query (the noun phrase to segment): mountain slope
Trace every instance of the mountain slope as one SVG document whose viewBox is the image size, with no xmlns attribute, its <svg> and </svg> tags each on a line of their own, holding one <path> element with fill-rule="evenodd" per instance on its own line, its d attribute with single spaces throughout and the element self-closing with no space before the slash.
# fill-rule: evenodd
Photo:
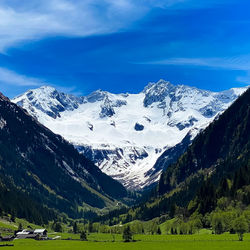
<svg viewBox="0 0 250 250">
<path fill-rule="evenodd" d="M 115 224 L 123 218 L 125 222 L 136 219 L 146 220 L 166 214 L 171 214 L 170 210 L 175 205 L 181 207 L 184 214 L 191 211 L 193 212 L 197 209 L 199 213 L 204 214 L 212 211 L 216 207 L 218 199 L 224 196 L 229 197 L 233 204 L 240 207 L 249 206 L 250 198 L 250 130 L 250 88 L 244 93 L 221 115 L 194 139 L 193 143 L 177 161 L 169 166 L 162 174 L 158 185 L 153 194 L 148 201 L 127 211 L 125 215 L 118 216 L 114 217 L 112 223 Z M 192 206 L 188 206 L 189 202 L 193 200 Z M 106 221 L 107 217 L 102 218 Z"/>
<path fill-rule="evenodd" d="M 114 199 L 120 199 L 126 196 L 126 190 L 122 185 L 105 174 L 89 160 L 79 154 L 75 148 L 60 136 L 53 133 L 48 129 L 42 125 L 25 111 L 0 94 L 0 180 L 3 186 L 13 185 L 16 189 L 24 192 L 25 195 L 39 203 L 66 213 L 73 217 L 77 216 L 80 208 L 86 208 L 91 207 L 102 208 L 116 204 Z"/>
<path fill-rule="evenodd" d="M 219 113 L 224 111 L 246 88 L 229 90 L 217 93 L 198 89 L 182 85 L 175 86 L 161 79 L 158 83 L 150 83 L 140 94 L 113 94 L 98 90 L 87 96 L 78 98 L 61 93 L 50 87 L 43 87 L 29 91 L 18 97 L 13 99 L 14 102 L 26 109 L 29 113 L 54 132 L 61 135 L 70 142 L 89 159 L 93 161 L 102 171 L 120 181 L 127 187 L 133 189 L 138 189 L 146 187 L 156 182 L 161 174 L 162 167 L 153 167 L 159 157 L 165 151 L 164 157 L 169 157 L 166 152 L 171 154 L 177 144 L 181 143 L 187 134 L 191 134 L 191 141 L 199 131 L 207 126 Z M 177 148 L 176 157 L 179 156 Z M 64 99 L 67 100 L 65 105 Z M 185 148 L 189 145 L 185 144 Z"/>
<path fill-rule="evenodd" d="M 233 172 L 237 169 L 240 162 L 241 162 L 247 165 L 250 158 L 250 109 L 250 89 L 248 89 L 238 100 L 215 121 L 208 126 L 207 129 L 200 133 L 194 140 L 192 145 L 181 157 L 176 164 L 174 164 L 165 171 L 162 175 L 159 184 L 159 194 L 163 194 L 176 187 L 187 178 L 200 170 L 204 170 L 208 169 L 211 173 L 215 172 L 218 178 L 225 173 Z"/>
<path fill-rule="evenodd" d="M 196 128 L 187 133 L 187 134 L 180 143 L 176 144 L 175 146 L 168 149 L 164 151 L 161 155 L 157 160 L 153 167 L 145 174 L 148 175 L 149 175 L 151 179 L 154 179 L 154 177 L 157 181 L 158 173 L 162 170 L 166 170 L 169 165 L 177 161 L 180 156 L 184 153 L 198 132 Z M 150 188 L 150 187 L 151 186 L 147 187 Z M 155 185 L 157 184 L 156 182 Z"/>
</svg>

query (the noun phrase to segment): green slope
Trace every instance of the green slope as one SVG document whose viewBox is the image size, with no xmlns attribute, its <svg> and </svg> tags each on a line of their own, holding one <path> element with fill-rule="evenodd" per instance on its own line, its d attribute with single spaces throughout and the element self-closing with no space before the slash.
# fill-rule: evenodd
<svg viewBox="0 0 250 250">
<path fill-rule="evenodd" d="M 77 150 L 60 136 L 54 134 L 26 113 L 23 109 L 12 103 L 4 96 L 0 94 L 0 186 L 1 190 L 0 195 L 0 209 L 5 210 L 10 213 L 15 213 L 19 217 L 27 217 L 30 213 L 35 214 L 35 206 L 43 218 L 41 206 L 44 210 L 49 212 L 45 207 L 52 208 L 60 212 L 64 212 L 73 217 L 82 216 L 82 212 L 78 208 L 84 208 L 86 203 L 88 208 L 93 207 L 98 209 L 102 209 L 108 206 L 114 206 L 116 201 L 126 197 L 127 192 L 123 186 L 119 183 L 103 173 L 91 162 L 77 152 Z M 29 202 L 34 208 L 27 210 L 29 206 L 21 201 Z"/>
</svg>

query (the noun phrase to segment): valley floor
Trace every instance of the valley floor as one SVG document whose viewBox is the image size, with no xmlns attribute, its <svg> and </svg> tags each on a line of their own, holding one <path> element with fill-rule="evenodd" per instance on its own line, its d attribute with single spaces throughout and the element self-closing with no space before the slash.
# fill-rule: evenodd
<svg viewBox="0 0 250 250">
<path fill-rule="evenodd" d="M 172 250 L 210 250 L 246 250 L 250 249 L 250 234 L 244 234 L 244 242 L 239 242 L 237 235 L 226 234 L 220 235 L 206 235 L 208 234 L 201 235 L 195 234 L 197 235 L 135 235 L 134 238 L 137 242 L 125 243 L 121 241 L 121 235 L 115 235 L 115 242 L 112 242 L 112 236 L 108 234 L 91 234 L 86 242 L 76 240 L 76 236 L 71 240 L 38 241 L 32 240 L 16 240 L 12 242 L 8 244 L 14 244 L 14 246 L 7 249 L 20 250 L 31 250 L 35 249 L 42 250 L 53 250 L 57 249 L 64 250 L 76 250 L 80 249 L 97 250 L 110 250 L 115 249 L 124 250 L 128 249 L 133 250 L 165 250 L 163 249 Z M 67 234 L 63 234 L 61 238 L 66 238 Z"/>
</svg>

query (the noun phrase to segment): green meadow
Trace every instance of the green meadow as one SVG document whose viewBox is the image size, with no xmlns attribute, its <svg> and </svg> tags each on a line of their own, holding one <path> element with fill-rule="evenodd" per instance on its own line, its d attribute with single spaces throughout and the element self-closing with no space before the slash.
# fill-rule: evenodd
<svg viewBox="0 0 250 250">
<path fill-rule="evenodd" d="M 226 234 L 219 235 L 204 234 L 188 235 L 135 235 L 134 238 L 135 242 L 126 243 L 122 242 L 121 234 L 113 236 L 108 234 L 94 234 L 88 235 L 88 241 L 79 241 L 79 235 L 62 234 L 62 239 L 58 240 L 41 241 L 29 240 L 15 240 L 8 244 L 14 244 L 14 247 L 9 247 L 6 249 L 25 250 L 31 250 L 35 249 L 42 250 L 53 250 L 57 249 L 62 250 L 76 250 L 80 249 L 97 250 L 103 250 L 108 249 L 121 250 L 125 249 L 134 250 L 161 250 L 165 249 L 170 250 L 207 250 L 232 250 L 250 250 L 250 234 L 245 234 L 243 242 L 239 242 L 237 235 Z M 63 240 L 68 238 L 73 238 L 70 240 Z"/>
</svg>

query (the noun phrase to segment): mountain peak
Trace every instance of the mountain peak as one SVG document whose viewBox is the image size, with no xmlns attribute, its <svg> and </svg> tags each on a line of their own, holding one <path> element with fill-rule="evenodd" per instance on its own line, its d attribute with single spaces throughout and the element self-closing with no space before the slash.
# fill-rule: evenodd
<svg viewBox="0 0 250 250">
<path fill-rule="evenodd" d="M 157 102 L 162 102 L 171 92 L 175 91 L 176 87 L 168 81 L 162 79 L 155 83 L 150 83 L 144 88 L 143 93 L 145 94 L 144 105 L 146 107 L 150 106 L 152 103 Z"/>
<path fill-rule="evenodd" d="M 51 86 L 47 85 L 44 85 L 42 86 L 37 89 L 35 89 L 31 90 L 31 91 L 40 95 L 53 95 L 61 93 L 55 88 Z"/>
<path fill-rule="evenodd" d="M 157 82 L 149 82 L 149 84 L 144 88 L 143 93 L 146 93 L 153 90 L 158 89 L 158 90 L 161 89 L 173 88 L 174 86 L 174 85 L 170 83 L 170 82 L 163 79 L 161 79 Z"/>
<path fill-rule="evenodd" d="M 47 95 L 47 99 L 38 98 L 31 100 L 23 95 L 24 105 L 17 103 L 22 107 L 26 108 L 30 114 L 37 117 L 39 121 L 56 133 L 61 135 L 75 145 L 87 158 L 91 159 L 106 173 L 116 178 L 130 188 L 140 188 L 158 179 L 161 169 L 153 176 L 143 176 L 146 172 L 150 171 L 159 156 L 165 149 L 173 147 L 181 142 L 191 128 L 195 134 L 210 123 L 215 117 L 226 109 L 244 90 L 238 90 L 238 95 L 235 91 L 223 92 L 212 92 L 185 85 L 174 85 L 167 81 L 161 80 L 155 83 L 151 83 L 139 94 L 115 94 L 100 90 L 95 91 L 88 95 L 80 98 L 58 92 L 58 94 Z"/>
<path fill-rule="evenodd" d="M 51 91 L 55 91 L 56 89 L 53 87 L 48 85 L 44 85 L 39 88 L 38 89 Z"/>
<path fill-rule="evenodd" d="M 30 98 L 28 99 L 34 98 L 36 96 L 40 98 L 47 98 L 49 94 L 50 96 L 51 94 L 51 93 L 55 92 L 59 93 L 58 92 L 55 88 L 48 85 L 44 85 L 38 88 L 32 89 L 27 90 L 25 93 L 18 96 L 13 99 L 14 100 L 20 99 L 21 97 L 21 99 L 25 96 Z"/>
<path fill-rule="evenodd" d="M 95 102 L 102 101 L 108 96 L 109 92 L 101 90 L 102 89 L 99 89 L 95 91 L 90 94 L 86 97 L 86 100 L 91 103 Z"/>
<path fill-rule="evenodd" d="M 54 87 L 44 85 L 39 88 L 29 90 L 23 94 L 13 99 L 13 103 L 14 102 L 26 109 L 31 111 L 32 115 L 38 118 L 39 114 L 38 110 L 44 113 L 53 118 L 60 117 L 60 113 L 67 110 L 73 110 L 78 108 L 79 104 L 83 104 L 83 98 L 77 97 L 72 95 L 57 91 Z"/>
</svg>

